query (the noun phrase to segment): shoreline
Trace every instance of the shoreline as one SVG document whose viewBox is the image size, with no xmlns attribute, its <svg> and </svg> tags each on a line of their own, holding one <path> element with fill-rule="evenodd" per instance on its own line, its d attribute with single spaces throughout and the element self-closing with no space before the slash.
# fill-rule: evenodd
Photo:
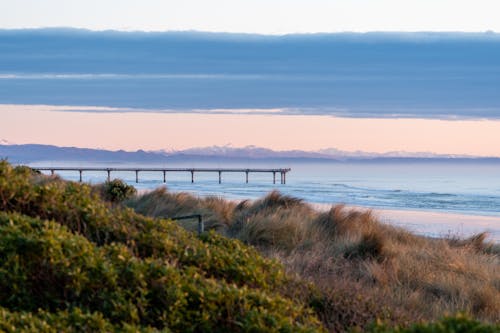
<svg viewBox="0 0 500 333">
<path fill-rule="evenodd" d="M 487 239 L 496 243 L 500 243 L 500 217 L 462 214 L 458 213 L 442 212 L 419 210 L 406 210 L 375 208 L 371 208 L 360 206 L 346 206 L 350 208 L 365 210 L 370 209 L 381 222 L 404 228 L 405 229 L 417 234 L 433 237 L 453 237 L 466 238 L 482 232 L 488 233 Z M 322 211 L 328 210 L 332 205 L 328 204 L 310 203 L 313 208 Z"/>
<path fill-rule="evenodd" d="M 374 208 L 352 205 L 346 205 L 347 208 L 363 210 L 371 210 L 374 214 L 381 222 L 403 228 L 416 234 L 427 236 L 440 238 L 445 237 L 453 237 L 466 238 L 484 232 L 488 234 L 487 239 L 496 243 L 500 243 L 500 217 L 479 215 L 472 215 L 456 213 L 419 210 L 402 210 L 394 209 Z M 325 211 L 330 209 L 334 204 L 315 203 L 306 201 L 312 208 L 318 211 Z M 153 190 L 152 189 L 140 189 L 136 192 L 139 196 Z M 223 197 L 226 200 L 238 203 L 243 199 L 235 199 Z M 249 199 L 253 201 L 257 199 Z M 192 195 L 199 196 L 197 194 Z"/>
<path fill-rule="evenodd" d="M 500 217 L 472 215 L 453 213 L 428 211 L 377 209 L 373 211 L 382 222 L 402 227 L 413 232 L 420 234 L 425 234 L 434 237 L 456 237 L 465 238 L 483 232 L 489 233 L 487 239 L 500 244 Z"/>
</svg>

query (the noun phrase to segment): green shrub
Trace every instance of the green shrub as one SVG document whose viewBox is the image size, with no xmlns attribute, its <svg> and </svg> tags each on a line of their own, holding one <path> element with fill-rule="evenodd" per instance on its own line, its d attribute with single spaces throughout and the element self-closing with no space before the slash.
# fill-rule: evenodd
<svg viewBox="0 0 500 333">
<path fill-rule="evenodd" d="M 136 189 L 133 186 L 129 185 L 120 179 L 114 179 L 110 181 L 107 181 L 99 186 L 98 185 L 98 189 L 103 199 L 115 203 L 119 203 L 131 198 L 137 193 Z"/>
<path fill-rule="evenodd" d="M 378 323 L 372 326 L 368 331 L 370 333 L 473 333 L 496 333 L 500 332 L 500 325 L 496 324 L 491 325 L 483 323 L 461 314 L 451 317 L 447 317 L 439 321 L 431 323 L 425 323 L 415 324 L 408 327 L 400 328 L 402 327 L 390 328 L 382 323 Z"/>
<path fill-rule="evenodd" d="M 87 184 L 57 181 L 51 182 L 35 182 L 26 168 L 14 168 L 4 161 L 0 165 L 0 210 L 19 213 L 33 217 L 52 220 L 68 227 L 71 231 L 82 235 L 97 245 L 103 245 L 117 242 L 128 246 L 133 253 L 142 258 L 151 257 L 174 261 L 181 266 L 196 266 L 208 277 L 221 278 L 237 284 L 272 290 L 283 285 L 288 279 L 278 262 L 262 258 L 256 250 L 245 246 L 237 240 L 222 240 L 221 236 L 211 233 L 200 239 L 178 226 L 175 222 L 144 217 L 126 208 L 112 207 L 101 200 Z"/>
<path fill-rule="evenodd" d="M 99 313 L 85 313 L 77 307 L 69 311 L 59 311 L 53 313 L 41 310 L 34 313 L 28 312 L 11 312 L 4 308 L 0 308 L 0 331 L 8 333 L 52 333 L 63 332 L 67 333 L 94 332 L 154 333 L 159 332 L 169 333 L 170 331 L 166 329 L 161 331 L 153 328 L 136 326 L 125 324 L 123 326 L 113 325 L 108 321 Z"/>
<path fill-rule="evenodd" d="M 286 275 L 278 263 L 261 257 L 254 249 L 211 232 L 199 237 L 184 230 L 171 221 L 147 218 L 127 209 L 112 206 L 100 200 L 88 185 L 57 180 L 49 182 L 41 176 L 34 176 L 24 168 L 14 168 L 5 162 L 0 162 L 0 296 L 0 304 L 6 325 L 2 330 L 37 331 L 57 332 L 66 324 L 75 330 L 100 331 L 145 331 L 151 328 L 184 332 L 218 332 L 238 331 L 273 332 L 309 332 L 322 331 L 321 324 L 311 311 L 297 300 L 291 300 L 279 294 L 288 281 L 296 281 Z"/>
<path fill-rule="evenodd" d="M 0 294 L 10 296 L 0 299 L 0 305 L 6 308 L 33 312 L 40 308 L 59 311 L 77 307 L 88 313 L 98 312 L 107 320 L 116 325 L 126 324 L 152 326 L 160 329 L 167 328 L 177 331 L 198 331 L 211 332 L 215 330 L 230 331 L 245 330 L 252 327 L 260 331 L 264 330 L 313 331 L 320 328 L 319 323 L 309 310 L 282 297 L 246 287 L 238 287 L 225 281 L 206 278 L 198 268 L 192 267 L 181 270 L 172 263 L 153 258 L 141 259 L 134 256 L 127 247 L 117 244 L 97 247 L 82 236 L 74 235 L 59 224 L 14 214 L 0 213 Z"/>
</svg>

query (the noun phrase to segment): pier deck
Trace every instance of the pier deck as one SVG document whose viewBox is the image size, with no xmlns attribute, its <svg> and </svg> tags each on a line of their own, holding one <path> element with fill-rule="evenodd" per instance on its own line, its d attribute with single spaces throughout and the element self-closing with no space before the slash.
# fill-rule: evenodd
<svg viewBox="0 0 500 333">
<path fill-rule="evenodd" d="M 163 181 L 165 184 L 167 179 L 166 174 L 169 172 L 186 172 L 191 174 L 191 183 L 194 183 L 195 178 L 194 174 L 203 172 L 208 173 L 217 173 L 219 183 L 222 183 L 222 173 L 244 173 L 246 183 L 248 183 L 250 173 L 273 173 L 273 184 L 276 184 L 276 174 L 280 175 L 280 184 L 286 184 L 286 174 L 292 170 L 289 168 L 159 168 L 155 167 L 151 168 L 143 167 L 127 167 L 123 168 L 117 167 L 55 167 L 51 166 L 49 167 L 32 167 L 32 169 L 40 171 L 50 171 L 52 175 L 57 171 L 75 171 L 79 172 L 79 180 L 82 181 L 82 175 L 84 171 L 90 171 L 97 172 L 101 171 L 107 173 L 107 181 L 111 180 L 111 172 L 135 172 L 135 177 L 136 183 L 139 183 L 139 172 L 159 172 L 163 174 Z"/>
</svg>

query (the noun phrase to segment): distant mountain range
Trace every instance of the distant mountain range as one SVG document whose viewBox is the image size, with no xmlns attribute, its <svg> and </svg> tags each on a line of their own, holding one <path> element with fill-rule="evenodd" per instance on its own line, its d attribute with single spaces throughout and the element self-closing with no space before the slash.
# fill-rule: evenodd
<svg viewBox="0 0 500 333">
<path fill-rule="evenodd" d="M 126 151 L 122 150 L 114 151 L 95 149 L 71 147 L 61 147 L 49 145 L 33 144 L 25 144 L 21 145 L 11 144 L 4 140 L 0 140 L 0 158 L 7 159 L 13 163 L 61 162 L 120 163 L 146 163 L 177 162 L 198 160 L 215 161 L 283 160 L 294 161 L 352 161 L 375 160 L 379 161 L 402 160 L 475 160 L 500 161 L 498 157 L 485 158 L 466 155 L 446 155 L 423 152 L 400 152 L 374 153 L 358 151 L 354 152 L 349 152 L 332 148 L 315 151 L 290 150 L 284 151 L 276 151 L 269 149 L 255 146 L 235 147 L 228 145 L 186 149 L 175 151 L 171 150 L 149 151 L 140 150 L 134 151 Z"/>
<path fill-rule="evenodd" d="M 292 150 L 280 151 L 275 151 L 270 149 L 254 146 L 238 147 L 234 147 L 230 145 L 224 146 L 214 146 L 188 149 L 180 151 L 160 151 L 161 153 L 170 154 L 179 154 L 203 156 L 234 157 L 257 158 L 302 158 L 325 159 L 345 160 L 346 159 L 362 159 L 385 158 L 476 158 L 476 156 L 466 155 L 438 154 L 427 152 L 415 152 L 395 151 L 384 153 L 378 153 L 359 151 L 350 152 L 332 148 L 323 149 L 315 151 Z"/>
</svg>

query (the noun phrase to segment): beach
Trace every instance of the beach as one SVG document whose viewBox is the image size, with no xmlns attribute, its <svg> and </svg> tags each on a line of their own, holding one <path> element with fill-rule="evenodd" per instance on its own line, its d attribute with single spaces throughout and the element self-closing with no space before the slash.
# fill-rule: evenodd
<svg viewBox="0 0 500 333">
<path fill-rule="evenodd" d="M 447 236 L 468 237 L 483 232 L 487 232 L 489 240 L 500 243 L 500 217 L 470 215 L 428 211 L 417 211 L 395 210 L 379 209 L 374 212 L 380 219 L 383 222 L 399 226 L 416 233 L 437 237 Z"/>
<path fill-rule="evenodd" d="M 375 216 L 382 222 L 400 227 L 417 234 L 433 237 L 451 237 L 466 238 L 481 233 L 486 232 L 488 235 L 487 239 L 496 243 L 500 243 L 500 217 L 461 214 L 444 212 L 409 210 L 383 209 L 371 209 Z M 331 205 L 325 204 L 317 204 L 313 203 L 312 205 L 316 210 L 325 211 L 330 209 Z M 350 208 L 358 210 L 366 210 L 370 208 L 358 206 L 347 206 Z"/>
</svg>

